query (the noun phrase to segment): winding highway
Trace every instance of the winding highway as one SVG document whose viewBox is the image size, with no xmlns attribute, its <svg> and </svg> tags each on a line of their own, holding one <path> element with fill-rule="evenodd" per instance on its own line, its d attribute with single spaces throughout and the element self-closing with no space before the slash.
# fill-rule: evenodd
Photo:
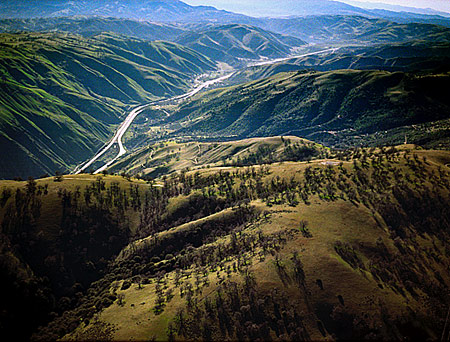
<svg viewBox="0 0 450 342">
<path fill-rule="evenodd" d="M 147 106 L 156 105 L 167 103 L 167 102 L 186 99 L 195 95 L 204 89 L 205 89 L 214 84 L 222 82 L 231 77 L 236 72 L 231 72 L 231 73 L 212 80 L 206 81 L 197 86 L 192 90 L 184 94 L 166 99 L 159 100 L 134 108 L 120 125 L 112 139 L 96 154 L 87 162 L 76 167 L 72 174 L 78 174 L 84 172 L 116 144 L 118 145 L 119 149 L 118 153 L 114 158 L 107 162 L 101 167 L 94 172 L 94 174 L 100 173 L 108 168 L 126 152 L 122 142 L 123 136 L 138 114 L 140 114 Z M 300 55 L 296 55 L 283 58 L 257 62 L 247 66 L 258 66 L 274 64 L 296 58 L 298 58 L 330 52 L 332 53 L 339 49 L 337 48 L 331 48 L 329 49 L 321 50 Z"/>
<path fill-rule="evenodd" d="M 95 175 L 105 170 L 110 166 L 126 152 L 122 142 L 122 138 L 125 133 L 138 114 L 139 114 L 147 107 L 153 105 L 163 104 L 170 101 L 186 99 L 193 96 L 202 90 L 214 84 L 222 82 L 232 76 L 235 73 L 233 72 L 224 76 L 204 82 L 190 91 L 190 92 L 167 99 L 159 100 L 134 108 L 120 125 L 112 139 L 95 155 L 87 162 L 76 167 L 73 173 L 75 174 L 79 174 L 86 170 L 117 143 L 119 148 L 118 154 L 116 156 L 94 172 Z"/>
<path fill-rule="evenodd" d="M 293 59 L 296 59 L 313 55 L 318 55 L 324 53 L 333 53 L 340 49 L 338 48 L 328 48 L 330 49 L 326 49 L 318 51 L 306 53 L 305 54 L 295 55 L 289 56 L 284 58 L 272 59 L 264 61 L 259 61 L 254 63 L 248 64 L 248 67 L 257 66 L 261 66 L 279 63 Z"/>
</svg>

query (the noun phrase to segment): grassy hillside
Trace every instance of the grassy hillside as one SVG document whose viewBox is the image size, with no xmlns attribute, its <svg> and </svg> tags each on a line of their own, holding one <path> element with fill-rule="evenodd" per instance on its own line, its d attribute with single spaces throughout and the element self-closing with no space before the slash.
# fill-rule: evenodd
<svg viewBox="0 0 450 342">
<path fill-rule="evenodd" d="M 140 148 L 111 166 L 107 171 L 112 172 L 124 172 L 128 174 L 155 177 L 188 168 L 192 169 L 218 166 L 244 166 L 288 160 L 293 161 L 311 160 L 327 156 L 329 151 L 320 145 L 295 137 L 254 138 L 237 141 L 217 142 L 187 142 L 167 141 L 159 142 Z M 151 132 L 150 138 L 155 134 Z"/>
<path fill-rule="evenodd" d="M 92 154 L 105 142 L 130 105 L 185 92 L 191 85 L 193 75 L 215 68 L 211 61 L 191 50 L 172 43 L 160 42 L 148 42 L 105 34 L 89 39 L 74 35 L 53 33 L 0 34 L 0 72 L 2 79 L 0 86 L 0 135 L 2 156 L 7 154 L 11 157 L 0 160 L 0 177 L 5 178 L 36 176 L 69 168 Z"/>
<path fill-rule="evenodd" d="M 248 167 L 221 167 L 179 172 L 150 184 L 109 175 L 98 179 L 88 175 L 66 176 L 59 183 L 46 178 L 35 185 L 2 181 L 3 194 L 2 224 L 4 264 L 22 271 L 11 273 L 13 268 L 1 269 L 7 280 L 13 273 L 18 285 L 30 277 L 48 276 L 47 291 L 57 288 L 65 273 L 51 271 L 63 268 L 69 272 L 65 282 L 78 281 L 55 302 L 46 302 L 53 322 L 34 335 L 36 339 L 53 339 L 66 334 L 64 340 L 155 339 L 201 340 L 270 339 L 277 340 L 370 338 L 375 339 L 440 338 L 450 302 L 446 291 L 450 282 L 448 251 L 450 183 L 449 173 L 450 153 L 441 151 L 427 151 L 410 144 L 395 148 L 369 149 L 337 152 L 333 158 L 303 162 L 288 162 Z M 37 299 L 27 303 L 27 308 L 44 307 Z M 21 304 L 17 305 L 7 313 L 20 312 Z M 50 293 L 43 291 L 40 300 L 49 299 Z M 98 280 L 89 285 L 88 273 Z M 107 243 L 102 234 L 116 237 Z M 119 234 L 130 236 L 131 244 Z M 14 214 L 23 219 L 11 221 Z M 15 262 L 18 252 L 24 257 Z M 32 260 L 26 255 L 39 255 Z M 92 220 L 89 226 L 81 223 Z M 101 224 L 108 218 L 109 225 Z"/>
<path fill-rule="evenodd" d="M 241 85 L 216 90 L 198 96 L 176 108 L 160 125 L 173 129 L 172 136 L 225 137 L 248 137 L 278 135 L 295 135 L 318 142 L 332 142 L 332 145 L 345 146 L 348 138 L 392 129 L 397 127 L 435 121 L 448 118 L 450 102 L 444 91 L 448 86 L 450 79 L 448 73 L 410 73 L 379 71 L 362 71 L 340 70 L 331 72 L 319 72 L 303 71 L 278 74 L 269 78 Z"/>
<path fill-rule="evenodd" d="M 305 70 L 327 71 L 344 69 L 367 70 L 406 71 L 404 72 L 433 70 L 448 70 L 450 67 L 450 44 L 446 42 L 438 43 L 425 41 L 410 41 L 412 42 L 397 44 L 395 43 L 361 47 L 362 46 L 350 46 L 342 47 L 335 51 L 330 51 L 315 55 L 310 55 L 298 58 L 294 58 L 271 64 L 250 66 L 242 69 L 233 74 L 234 75 L 226 81 L 231 85 L 253 81 L 269 77 L 281 72 Z"/>
<path fill-rule="evenodd" d="M 214 26 L 197 32 L 190 32 L 183 35 L 177 39 L 177 42 L 193 49 L 215 60 L 226 62 L 232 64 L 239 63 L 239 59 L 249 59 L 272 58 L 283 57 L 290 54 L 292 48 L 301 46 L 307 44 L 299 39 L 272 33 L 259 28 L 246 25 L 231 24 L 231 25 Z"/>
</svg>

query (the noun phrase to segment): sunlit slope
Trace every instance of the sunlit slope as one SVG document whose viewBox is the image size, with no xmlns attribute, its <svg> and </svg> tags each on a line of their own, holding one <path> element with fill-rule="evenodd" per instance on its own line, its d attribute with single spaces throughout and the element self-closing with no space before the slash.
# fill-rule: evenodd
<svg viewBox="0 0 450 342">
<path fill-rule="evenodd" d="M 330 72 L 301 71 L 278 74 L 272 77 L 237 86 L 215 90 L 197 97 L 179 107 L 166 119 L 166 123 L 178 123 L 180 128 L 174 135 L 194 135 L 214 137 L 246 137 L 293 134 L 318 142 L 324 142 L 344 146 L 347 138 L 391 129 L 402 126 L 434 121 L 448 118 L 450 102 L 444 90 L 448 87 L 450 80 L 448 73 L 407 73 L 399 72 L 339 70 Z"/>
<path fill-rule="evenodd" d="M 292 340 L 347 339 L 438 338 L 442 331 L 448 306 L 446 292 L 450 279 L 446 265 L 448 257 L 445 253 L 449 221 L 448 165 L 450 157 L 447 152 L 421 150 L 409 144 L 396 149 L 360 150 L 353 153 L 343 152 L 337 159 L 314 161 L 307 163 L 285 163 L 245 168 L 214 168 L 178 174 L 164 179 L 166 187 L 180 193 L 169 200 L 167 209 L 172 221 L 167 231 L 165 213 L 161 217 L 161 224 L 143 220 L 140 232 L 148 234 L 124 248 L 105 277 L 94 285 L 79 308 L 50 325 L 43 334 L 84 318 L 78 328 L 64 339 L 84 340 L 95 338 L 122 340 L 126 338 L 144 339 L 215 340 L 255 339 Z M 97 315 L 91 308 L 96 303 Z"/>
<path fill-rule="evenodd" d="M 193 142 L 183 143 L 174 141 L 155 143 L 138 149 L 114 164 L 107 170 L 111 173 L 117 173 L 124 172 L 128 174 L 154 177 L 188 168 L 194 169 L 214 166 L 241 166 L 254 165 L 279 161 L 303 161 L 326 157 L 330 153 L 326 148 L 318 144 L 293 136 L 280 137 L 252 138 L 238 141 L 216 142 Z"/>
<path fill-rule="evenodd" d="M 16 176 L 26 177 L 30 175 L 38 176 L 45 173 L 53 173 L 56 169 L 64 170 L 89 156 L 107 139 L 115 126 L 125 114 L 130 105 L 144 102 L 164 96 L 169 96 L 186 91 L 191 85 L 193 75 L 202 73 L 214 67 L 211 61 L 191 50 L 172 43 L 158 42 L 152 43 L 106 34 L 89 39 L 74 35 L 50 33 L 46 34 L 31 33 L 27 34 L 4 34 L 0 36 L 1 44 L 0 72 L 2 76 L 0 103 L 0 135 L 2 156 L 7 152 L 11 158 L 1 158 L 0 177 L 12 178 Z"/>
<path fill-rule="evenodd" d="M 187 33 L 178 38 L 177 42 L 193 49 L 215 60 L 222 61 L 232 64 L 238 64 L 240 59 L 248 59 L 275 58 L 284 57 L 290 54 L 293 47 L 301 47 L 307 43 L 297 38 L 273 33 L 256 27 L 245 25 L 232 24 L 232 25 L 213 26 L 194 32 Z"/>
</svg>

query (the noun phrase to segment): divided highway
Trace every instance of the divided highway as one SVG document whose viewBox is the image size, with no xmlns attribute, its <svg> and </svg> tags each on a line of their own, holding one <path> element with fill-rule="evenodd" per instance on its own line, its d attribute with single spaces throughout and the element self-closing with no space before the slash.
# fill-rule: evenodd
<svg viewBox="0 0 450 342">
<path fill-rule="evenodd" d="M 117 143 L 119 148 L 118 154 L 116 156 L 94 172 L 94 174 L 100 173 L 106 169 L 111 165 L 119 158 L 126 153 L 125 149 L 122 142 L 122 138 L 125 133 L 138 114 L 139 114 L 147 107 L 153 105 L 163 104 L 170 101 L 186 99 L 193 96 L 202 90 L 214 84 L 219 83 L 227 79 L 233 75 L 233 72 L 226 75 L 212 80 L 204 82 L 195 88 L 190 92 L 167 99 L 159 100 L 143 105 L 133 109 L 119 127 L 115 134 L 108 144 L 104 147 L 93 157 L 88 161 L 75 169 L 72 173 L 77 174 L 84 172 L 86 170 Z"/>
<path fill-rule="evenodd" d="M 139 114 L 147 107 L 153 105 L 163 104 L 170 101 L 186 99 L 193 96 L 202 90 L 214 84 L 219 83 L 231 77 L 235 73 L 233 72 L 224 76 L 204 82 L 187 93 L 166 99 L 156 101 L 134 108 L 129 114 L 119 127 L 112 139 L 94 156 L 87 162 L 76 167 L 72 173 L 77 174 L 84 172 L 117 143 L 119 148 L 118 154 L 116 156 L 94 172 L 95 175 L 105 170 L 110 166 L 126 152 L 121 139 L 135 118 Z M 283 58 L 257 62 L 253 64 L 249 64 L 248 66 L 259 66 L 263 65 L 274 64 L 296 58 L 298 58 L 330 52 L 332 53 L 339 49 L 335 48 L 331 48 L 329 49 L 312 52 L 300 55 Z"/>
</svg>

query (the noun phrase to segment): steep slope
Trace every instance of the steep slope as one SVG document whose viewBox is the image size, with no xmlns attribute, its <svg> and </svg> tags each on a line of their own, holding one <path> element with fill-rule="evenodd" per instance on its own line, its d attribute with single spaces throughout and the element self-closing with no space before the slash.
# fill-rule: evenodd
<svg viewBox="0 0 450 342">
<path fill-rule="evenodd" d="M 328 71 L 341 69 L 368 70 L 405 71 L 404 72 L 434 70 L 448 70 L 450 66 L 450 44 L 446 42 L 438 43 L 426 41 L 413 41 L 405 43 L 397 44 L 393 43 L 370 46 L 349 46 L 341 47 L 336 50 L 330 50 L 317 54 L 310 54 L 303 57 L 287 59 L 278 63 L 265 64 L 259 63 L 235 72 L 227 81 L 228 84 L 233 85 L 253 81 L 264 78 L 269 77 L 281 72 L 304 70 Z"/>
<path fill-rule="evenodd" d="M 242 85 L 220 89 L 199 96 L 180 106 L 166 120 L 166 124 L 177 123 L 178 129 L 173 135 L 186 135 L 204 137 L 248 137 L 292 134 L 315 141 L 344 146 L 346 137 L 388 130 L 396 127 L 434 121 L 449 118 L 449 100 L 445 93 L 450 81 L 449 73 L 411 73 L 376 71 L 359 71 L 341 70 L 331 72 L 300 72 L 281 73 L 269 78 Z"/>
<path fill-rule="evenodd" d="M 34 183 L 3 182 L 2 239 L 4 260 L 2 273 L 17 280 L 11 287 L 15 296 L 33 286 L 44 291 L 29 291 L 41 295 L 30 303 L 15 304 L 11 295 L 2 304 L 11 304 L 6 312 L 18 314 L 13 322 L 30 327 L 20 312 L 23 305 L 49 315 L 54 321 L 33 337 L 44 340 L 61 338 L 81 340 L 167 339 L 192 340 L 275 340 L 370 339 L 383 340 L 416 338 L 435 339 L 442 333 L 450 301 L 447 290 L 450 281 L 447 247 L 450 220 L 449 152 L 425 150 L 406 144 L 397 148 L 341 150 L 329 159 L 300 163 L 288 162 L 248 167 L 215 167 L 177 173 L 151 183 L 113 176 L 95 178 L 89 175 L 69 176 L 56 183 L 47 178 Z M 36 277 L 49 277 L 46 283 L 23 284 L 28 273 L 15 271 L 24 270 L 27 262 Z M 52 302 L 51 289 L 59 289 L 57 300 Z M 126 243 L 126 232 L 132 233 L 131 244 Z M 283 142 L 287 146 L 294 143 L 288 138 Z M 23 256 L 18 264 L 16 252 Z"/>
<path fill-rule="evenodd" d="M 1 154 L 11 156 L 0 161 L 0 177 L 19 177 L 37 176 L 57 170 L 65 170 L 89 156 L 105 141 L 128 107 L 134 103 L 140 103 L 163 96 L 178 94 L 187 90 L 191 84 L 192 76 L 214 68 L 211 61 L 191 50 L 172 43 L 157 42 L 152 43 L 109 35 L 97 36 L 93 40 L 66 34 L 37 34 L 3 34 L 0 38 L 2 45 L 0 63 L 1 82 L 0 111 L 0 126 Z"/>
<path fill-rule="evenodd" d="M 272 33 L 256 27 L 245 25 L 232 24 L 228 25 L 217 26 L 198 32 L 187 33 L 177 39 L 177 42 L 209 57 L 214 60 L 222 61 L 233 64 L 238 63 L 240 59 L 260 59 L 261 57 L 270 58 L 284 57 L 290 54 L 292 48 L 301 46 L 307 44 L 299 39 Z"/>
</svg>

